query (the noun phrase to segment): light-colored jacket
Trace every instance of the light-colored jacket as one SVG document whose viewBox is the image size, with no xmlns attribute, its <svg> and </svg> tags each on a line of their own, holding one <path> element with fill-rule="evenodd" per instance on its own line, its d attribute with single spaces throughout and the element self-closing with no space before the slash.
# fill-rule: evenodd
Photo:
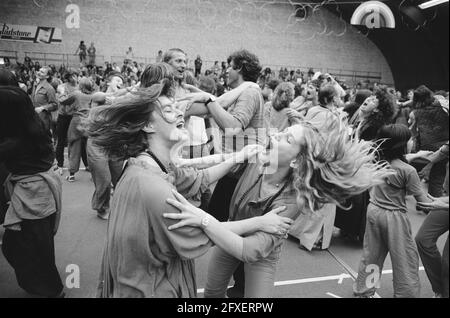
<svg viewBox="0 0 450 318">
<path fill-rule="evenodd" d="M 51 170 L 31 175 L 9 175 L 4 183 L 5 187 L 5 192 L 6 198 L 10 203 L 5 216 L 4 227 L 13 230 L 21 231 L 20 223 L 25 219 L 30 220 L 43 219 L 55 213 L 57 214 L 55 219 L 54 234 L 58 230 L 61 212 L 62 184 L 60 178 Z"/>
</svg>

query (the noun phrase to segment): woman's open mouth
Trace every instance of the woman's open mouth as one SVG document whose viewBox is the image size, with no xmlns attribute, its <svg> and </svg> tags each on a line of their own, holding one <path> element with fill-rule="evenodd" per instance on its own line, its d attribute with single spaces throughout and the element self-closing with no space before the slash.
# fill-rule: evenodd
<svg viewBox="0 0 450 318">
<path fill-rule="evenodd" d="M 184 129 L 185 127 L 185 123 L 186 122 L 182 121 L 180 122 L 175 126 L 179 129 Z"/>
</svg>

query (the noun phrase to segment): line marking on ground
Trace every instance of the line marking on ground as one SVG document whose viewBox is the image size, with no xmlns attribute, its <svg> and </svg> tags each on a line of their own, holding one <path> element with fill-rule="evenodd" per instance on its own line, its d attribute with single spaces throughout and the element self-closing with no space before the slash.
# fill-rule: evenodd
<svg viewBox="0 0 450 318">
<path fill-rule="evenodd" d="M 352 279 L 355 281 L 357 278 L 357 274 L 351 267 L 335 254 L 328 248 L 327 251 L 340 265 L 340 266 L 350 274 Z M 382 298 L 375 292 L 374 294 L 374 298 Z"/>
<path fill-rule="evenodd" d="M 197 293 L 200 294 L 204 293 L 204 288 L 200 288 L 202 289 L 197 289 Z M 227 289 L 230 288 L 234 287 L 232 286 L 228 286 Z"/>
<path fill-rule="evenodd" d="M 336 295 L 329 292 L 326 293 L 326 294 L 332 297 L 337 298 L 343 298 L 341 297 Z"/>
<path fill-rule="evenodd" d="M 337 280 L 342 283 L 342 280 L 346 278 L 351 278 L 355 280 L 357 274 L 350 268 L 348 269 L 355 275 L 354 277 L 350 274 L 343 273 L 338 275 L 334 275 L 317 277 L 308 278 L 291 280 L 279 281 L 274 283 L 274 286 L 283 286 L 300 284 L 309 283 L 321 282 L 326 281 Z M 384 270 L 383 269 L 382 274 L 391 274 L 393 270 Z M 204 288 L 201 288 L 196 290 L 198 294 L 204 293 Z M 419 267 L 419 271 L 424 269 L 423 267 Z M 234 286 L 229 286 L 226 288 L 230 288 Z M 375 295 L 376 299 L 381 296 L 376 297 Z M 344 263 L 347 267 L 348 265 Z"/>
<path fill-rule="evenodd" d="M 350 278 L 351 276 L 347 274 L 343 273 L 341 273 L 343 274 L 318 277 L 300 279 L 292 280 L 279 281 L 274 283 L 274 286 L 282 286 L 300 284 L 306 283 L 323 282 L 321 281 L 339 280 L 345 278 Z M 197 293 L 204 293 L 204 288 L 197 290 Z M 229 288 L 233 286 L 228 286 L 228 288 Z"/>
<path fill-rule="evenodd" d="M 329 249 L 327 249 L 328 253 L 348 272 L 353 280 L 355 281 L 357 278 L 357 273 L 345 262 L 335 254 Z M 388 270 L 384 270 L 383 269 L 382 274 L 391 274 L 393 273 L 392 269 Z M 382 298 L 376 292 L 374 295 L 374 298 Z M 424 269 L 423 265 L 422 267 L 419 267 L 419 271 L 425 270 Z M 341 284 L 343 280 L 339 280 L 338 283 Z"/>
</svg>

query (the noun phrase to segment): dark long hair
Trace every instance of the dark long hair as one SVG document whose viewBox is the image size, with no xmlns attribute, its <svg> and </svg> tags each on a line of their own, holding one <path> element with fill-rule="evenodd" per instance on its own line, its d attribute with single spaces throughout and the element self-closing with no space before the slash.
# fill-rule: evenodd
<svg viewBox="0 0 450 318">
<path fill-rule="evenodd" d="M 389 162 L 395 159 L 399 159 L 405 161 L 404 157 L 407 152 L 407 144 L 410 139 L 412 135 L 408 127 L 402 124 L 388 124 L 390 125 L 385 125 L 380 128 L 377 134 L 378 143 L 380 144 L 378 151 L 379 157 L 381 160 L 385 160 Z"/>
<path fill-rule="evenodd" d="M 148 141 L 147 134 L 142 129 L 149 124 L 152 118 L 152 114 L 157 106 L 157 98 L 162 95 L 162 91 L 166 88 L 166 83 L 160 83 L 116 99 L 111 106 L 101 106 L 91 110 L 87 123 L 89 137 L 95 145 L 101 148 L 105 154 L 111 157 L 119 159 L 126 159 L 130 157 L 135 157 L 148 148 Z"/>
<path fill-rule="evenodd" d="M 0 143 L 4 145 L 8 140 L 19 139 L 34 150 L 37 155 L 45 154 L 52 151 L 51 137 L 49 133 L 45 128 L 43 123 L 35 111 L 33 104 L 29 96 L 23 90 L 16 86 L 0 86 Z"/>
<path fill-rule="evenodd" d="M 378 104 L 377 111 L 370 114 L 367 120 L 370 126 L 377 127 L 379 128 L 384 125 L 392 123 L 394 117 L 397 111 L 396 103 L 394 97 L 385 86 L 376 90 L 374 94 L 378 100 Z"/>
<path fill-rule="evenodd" d="M 421 85 L 421 86 L 414 90 L 413 101 L 413 108 L 416 109 L 425 108 L 423 107 L 430 106 L 434 101 L 434 95 L 432 91 L 427 87 L 425 85 Z"/>
</svg>

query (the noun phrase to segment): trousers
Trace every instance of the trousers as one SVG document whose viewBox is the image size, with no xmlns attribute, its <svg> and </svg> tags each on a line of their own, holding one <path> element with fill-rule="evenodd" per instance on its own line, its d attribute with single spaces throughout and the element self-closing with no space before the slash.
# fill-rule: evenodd
<svg viewBox="0 0 450 318">
<path fill-rule="evenodd" d="M 95 186 L 95 190 L 91 202 L 92 209 L 98 211 L 106 211 L 109 207 L 111 191 L 111 185 L 115 186 L 122 171 L 123 161 L 112 160 L 107 157 L 99 148 L 92 144 L 91 140 L 88 139 L 86 148 L 89 166 L 91 171 L 93 181 Z"/>
<path fill-rule="evenodd" d="M 370 203 L 367 212 L 366 230 L 364 240 L 363 255 L 359 267 L 358 275 L 353 287 L 354 294 L 360 296 L 372 296 L 379 287 L 382 271 L 385 259 L 388 253 L 390 253 L 393 271 L 393 277 L 394 297 L 399 298 L 414 298 L 419 297 L 420 291 L 419 266 L 419 255 L 412 235 L 410 222 L 405 212 L 398 210 L 386 210 Z"/>
<path fill-rule="evenodd" d="M 444 248 L 443 254 L 441 256 L 436 244 L 438 238 L 445 233 L 449 231 L 449 210 L 432 210 L 427 216 L 416 235 L 415 240 L 417 244 L 418 251 L 428 278 L 432 286 L 433 291 L 440 294 L 444 297 L 449 298 L 449 250 L 448 235 Z"/>
</svg>

